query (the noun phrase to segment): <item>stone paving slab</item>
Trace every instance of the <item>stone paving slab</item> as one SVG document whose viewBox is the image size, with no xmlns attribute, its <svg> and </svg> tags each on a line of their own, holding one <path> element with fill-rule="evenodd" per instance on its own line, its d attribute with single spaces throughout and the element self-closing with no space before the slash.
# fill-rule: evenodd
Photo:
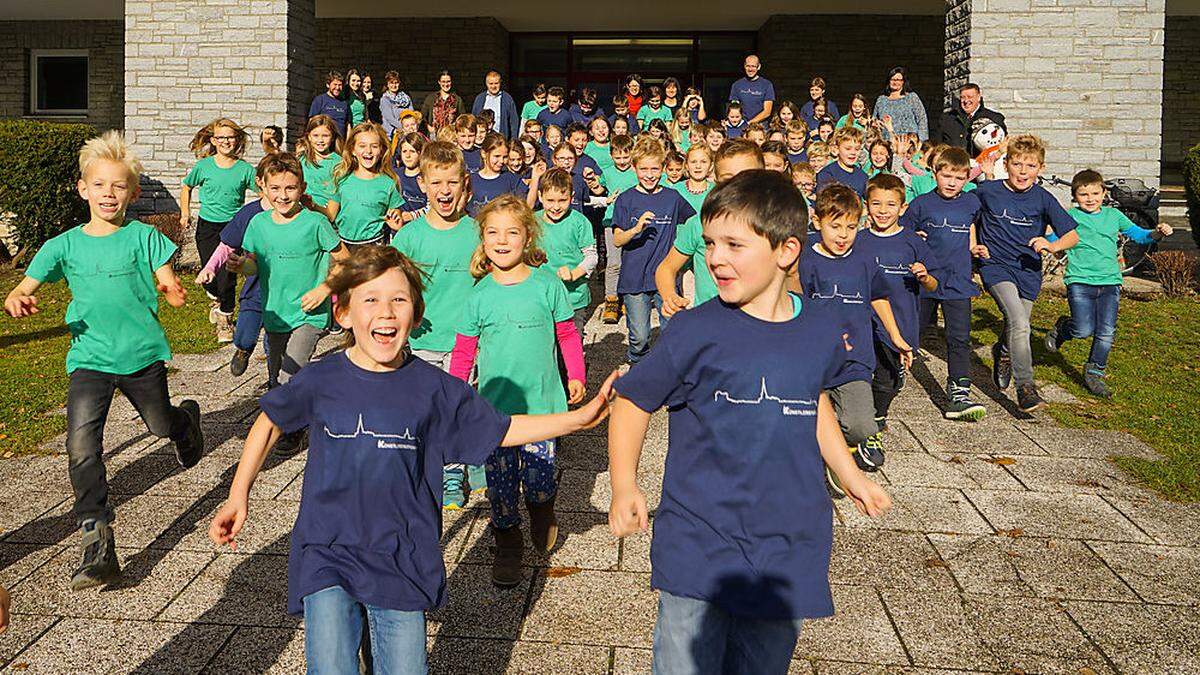
<svg viewBox="0 0 1200 675">
<path fill-rule="evenodd" d="M 991 524 L 999 530 L 1017 531 L 1034 536 L 1059 537 L 1152 543 L 1149 537 L 1099 496 L 1088 494 L 1075 494 L 965 490 L 965 494 Z"/>
</svg>

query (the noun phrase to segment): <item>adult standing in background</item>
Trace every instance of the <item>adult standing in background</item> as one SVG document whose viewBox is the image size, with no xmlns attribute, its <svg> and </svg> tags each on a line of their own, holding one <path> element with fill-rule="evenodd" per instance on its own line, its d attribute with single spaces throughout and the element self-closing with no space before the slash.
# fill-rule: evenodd
<svg viewBox="0 0 1200 675">
<path fill-rule="evenodd" d="M 815 106 L 818 101 L 825 101 L 826 107 L 826 116 L 835 120 L 839 119 L 839 110 L 835 102 L 826 98 L 827 85 L 823 77 L 817 76 L 811 80 L 809 90 L 810 100 L 803 105 L 800 112 L 801 119 L 805 121 L 810 131 L 817 129 L 818 121 L 815 114 Z"/>
<path fill-rule="evenodd" d="M 379 92 L 375 91 L 373 78 L 370 74 L 364 73 L 362 77 L 362 97 L 366 104 L 366 116 L 368 120 L 377 123 L 382 123 Z"/>
<path fill-rule="evenodd" d="M 882 121 L 886 127 L 894 134 L 915 133 L 921 141 L 929 140 L 927 115 L 923 103 L 917 94 L 911 90 L 906 68 L 896 67 L 889 71 L 888 79 L 883 92 L 877 99 L 874 108 L 874 117 Z"/>
<path fill-rule="evenodd" d="M 757 123 L 765 123 L 770 117 L 774 106 L 775 92 L 772 82 L 758 74 L 761 68 L 761 61 L 757 55 L 752 54 L 746 57 L 743 64 L 745 76 L 732 84 L 729 97 L 730 101 L 738 101 L 742 107 L 743 118 L 750 124 Z"/>
<path fill-rule="evenodd" d="M 402 88 L 402 83 L 399 73 L 393 69 L 385 74 L 385 82 L 386 90 L 380 98 L 380 107 L 383 126 L 390 140 L 400 128 L 400 115 L 405 111 L 414 110 L 411 98 Z"/>
<path fill-rule="evenodd" d="M 460 96 L 453 91 L 453 83 L 449 71 L 440 71 L 437 81 L 438 90 L 428 95 L 423 102 L 421 110 L 422 118 L 425 122 L 429 135 L 432 139 L 442 127 L 452 125 L 457 116 L 465 111 L 465 107 Z"/>
<path fill-rule="evenodd" d="M 959 90 L 958 100 L 952 103 L 952 108 L 943 114 L 940 127 L 940 139 L 943 143 L 966 150 L 971 157 L 981 152 L 974 146 L 973 137 L 975 132 L 989 123 L 995 123 L 1007 133 L 1004 115 L 988 108 L 984 105 L 980 87 L 974 83 L 968 83 Z"/>
<path fill-rule="evenodd" d="M 331 117 L 343 139 L 346 134 L 350 117 L 349 103 L 342 96 L 344 80 L 340 72 L 330 71 L 326 76 L 326 92 L 318 95 L 312 101 L 308 114 L 309 119 L 318 115 L 325 115 Z"/>
<path fill-rule="evenodd" d="M 477 95 L 472 106 L 472 114 L 477 116 L 485 109 L 493 110 L 494 118 L 492 130 L 501 134 L 507 139 L 518 138 L 520 128 L 520 119 L 514 100 L 508 92 L 502 91 L 501 86 L 501 74 L 495 70 L 490 70 L 485 77 L 485 90 Z"/>
</svg>

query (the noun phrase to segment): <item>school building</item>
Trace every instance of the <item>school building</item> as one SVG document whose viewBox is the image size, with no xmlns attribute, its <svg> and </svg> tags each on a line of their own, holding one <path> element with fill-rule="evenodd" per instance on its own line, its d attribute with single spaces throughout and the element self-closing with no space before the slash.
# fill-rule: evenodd
<svg viewBox="0 0 1200 675">
<path fill-rule="evenodd" d="M 1048 171 L 1064 174 L 1089 165 L 1112 175 L 1138 176 L 1153 184 L 1176 174 L 1184 149 L 1200 141 L 1200 0 L 788 0 L 741 0 L 697 3 L 691 0 L 601 0 L 571 3 L 518 0 L 489 4 L 460 0 L 416 3 L 412 0 L 1 0 L 0 15 L 0 116 L 87 122 L 101 128 L 123 128 L 146 161 L 147 208 L 171 210 L 180 180 L 193 161 L 186 145 L 197 128 L 221 113 L 256 130 L 267 123 L 285 126 L 290 140 L 302 125 L 311 98 L 322 89 L 324 72 L 354 68 L 374 74 L 379 91 L 385 70 L 400 71 L 407 91 L 419 102 L 443 68 L 453 73 L 456 90 L 469 102 L 482 87 L 486 70 L 499 69 L 519 104 L 533 82 L 594 87 L 610 98 L 624 74 L 639 72 L 651 83 L 671 75 L 703 91 L 711 115 L 719 112 L 746 53 L 757 52 L 780 100 L 806 101 L 810 77 L 821 74 L 829 83 L 829 96 L 842 108 L 855 91 L 874 101 L 890 67 L 905 66 L 928 111 L 932 133 L 956 88 L 969 80 L 981 85 L 986 105 L 1007 115 L 1010 130 L 1039 132 L 1051 145 Z"/>
</svg>

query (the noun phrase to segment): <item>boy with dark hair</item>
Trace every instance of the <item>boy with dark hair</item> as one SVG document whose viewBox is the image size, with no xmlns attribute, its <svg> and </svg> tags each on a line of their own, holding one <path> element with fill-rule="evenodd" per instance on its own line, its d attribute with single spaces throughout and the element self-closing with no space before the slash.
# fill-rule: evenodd
<svg viewBox="0 0 1200 675">
<path fill-rule="evenodd" d="M 637 176 L 632 167 L 631 155 L 635 140 L 629 136 L 621 135 L 613 138 L 610 143 L 610 155 L 613 161 L 613 166 L 604 169 L 600 177 L 600 183 L 606 190 L 608 204 L 602 217 L 603 233 L 606 255 L 605 280 L 605 300 L 601 315 L 602 321 L 607 324 L 615 324 L 619 321 L 621 310 L 617 289 L 621 266 L 621 254 L 613 239 L 613 231 L 610 226 L 612 219 L 614 204 L 620 193 L 637 185 Z"/>
<path fill-rule="evenodd" d="M 526 134 L 526 127 L 527 123 L 536 120 L 541 111 L 546 109 L 547 89 L 545 83 L 538 83 L 534 88 L 532 92 L 532 100 L 526 102 L 523 106 L 520 114 L 521 130 L 521 134 Z"/>
<path fill-rule="evenodd" d="M 626 120 L 628 124 L 630 136 L 636 136 L 639 132 L 640 128 L 636 116 L 630 113 L 628 107 L 628 99 L 624 93 L 617 93 L 612 100 L 614 113 L 608 118 L 611 127 L 619 117 Z"/>
<path fill-rule="evenodd" d="M 875 517 L 890 508 L 890 497 L 855 467 L 842 440 L 827 392 L 846 358 L 844 313 L 832 302 L 799 298 L 786 290 L 786 280 L 804 246 L 807 213 L 802 197 L 779 172 L 745 171 L 714 190 L 702 210 L 704 237 L 712 243 L 707 261 L 722 301 L 706 303 L 673 319 L 655 349 L 616 383 L 609 434 L 612 498 L 609 514 L 610 530 L 619 537 L 648 528 L 647 504 L 635 481 L 637 465 L 652 412 L 668 405 L 671 415 L 666 470 L 653 534 L 651 586 L 660 591 L 654 646 L 654 672 L 717 673 L 781 673 L 788 670 L 802 619 L 830 616 L 833 610 L 828 578 L 832 536 L 832 508 L 821 482 L 824 462 L 831 466 L 861 511 Z M 795 358 L 796 345 L 805 345 L 806 358 Z"/>
<path fill-rule="evenodd" d="M 548 89 L 546 101 L 547 107 L 538 113 L 536 119 L 546 128 L 552 125 L 564 130 L 572 121 L 572 115 L 565 107 L 565 93 L 562 87 L 554 86 Z"/>
</svg>

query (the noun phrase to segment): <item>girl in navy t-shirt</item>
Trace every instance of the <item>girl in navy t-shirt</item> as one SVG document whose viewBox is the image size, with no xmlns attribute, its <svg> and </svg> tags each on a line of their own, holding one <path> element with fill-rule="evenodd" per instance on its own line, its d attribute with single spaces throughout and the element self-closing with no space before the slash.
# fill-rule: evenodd
<svg viewBox="0 0 1200 675">
<path fill-rule="evenodd" d="M 420 184 L 420 172 L 419 159 L 426 142 L 424 136 L 414 132 L 401 136 L 394 157 L 403 203 L 401 210 L 402 220 L 407 223 L 417 219 L 423 215 L 428 205 L 428 200 Z"/>
<path fill-rule="evenodd" d="M 216 544 L 234 544 L 248 516 L 248 495 L 269 448 L 284 433 L 310 429 L 310 443 L 298 517 L 292 533 L 288 569 L 288 612 L 305 616 L 307 665 L 313 672 L 357 672 L 364 616 L 371 626 L 370 656 L 379 672 L 427 672 L 424 611 L 446 603 L 445 569 L 440 549 L 442 468 L 448 462 L 482 463 L 497 446 L 514 446 L 541 441 L 595 425 L 604 418 L 614 373 L 595 399 L 575 411 L 548 415 L 501 415 L 465 383 L 412 356 L 406 338 L 423 317 L 422 276 L 416 265 L 392 247 L 365 247 L 355 251 L 329 282 L 338 299 L 335 318 L 351 334 L 351 347 L 311 365 L 259 400 L 263 410 L 250 431 L 228 498 L 210 524 L 209 535 Z"/>
</svg>

